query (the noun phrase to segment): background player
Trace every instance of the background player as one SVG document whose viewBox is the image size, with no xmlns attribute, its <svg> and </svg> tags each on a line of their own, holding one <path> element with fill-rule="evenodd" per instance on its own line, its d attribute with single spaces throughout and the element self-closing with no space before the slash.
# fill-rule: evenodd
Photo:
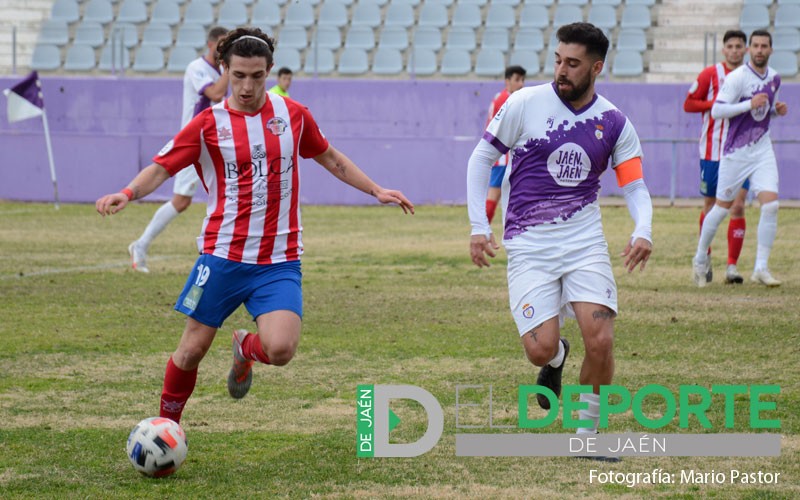
<svg viewBox="0 0 800 500">
<path fill-rule="evenodd" d="M 228 75 L 220 71 L 216 57 L 216 49 L 218 41 L 227 34 L 228 30 L 221 27 L 214 27 L 209 30 L 207 38 L 207 51 L 205 55 L 194 60 L 186 68 L 183 81 L 183 108 L 180 127 L 185 127 L 194 116 L 214 103 L 221 101 L 228 89 Z M 187 168 L 180 171 L 175 177 L 172 199 L 158 209 L 140 237 L 129 245 L 128 249 L 132 260 L 132 265 L 135 270 L 145 273 L 149 272 L 146 261 L 150 244 L 166 227 L 172 221 L 189 207 L 201 181 L 193 169 Z"/>
<path fill-rule="evenodd" d="M 711 115 L 711 108 L 728 73 L 742 65 L 747 48 L 745 33 L 739 30 L 729 30 L 724 34 L 722 54 L 725 60 L 704 69 L 693 84 L 684 103 L 684 111 L 702 114 L 702 127 L 699 145 L 700 153 L 700 192 L 704 197 L 704 206 L 700 216 L 700 230 L 705 216 L 715 203 L 720 155 L 724 141 L 729 129 L 728 121 L 724 119 L 716 120 Z M 742 283 L 743 279 L 736 267 L 742 248 L 746 228 L 744 209 L 749 182 L 745 181 L 744 185 L 735 198 L 730 210 L 731 216 L 728 228 L 728 256 L 725 283 Z M 713 274 L 710 266 L 706 281 L 711 283 Z"/>
<path fill-rule="evenodd" d="M 285 97 L 289 97 L 288 91 L 292 82 L 293 73 L 290 68 L 286 67 L 282 67 L 278 70 L 277 77 L 277 84 L 270 88 L 269 91 Z"/>
</svg>

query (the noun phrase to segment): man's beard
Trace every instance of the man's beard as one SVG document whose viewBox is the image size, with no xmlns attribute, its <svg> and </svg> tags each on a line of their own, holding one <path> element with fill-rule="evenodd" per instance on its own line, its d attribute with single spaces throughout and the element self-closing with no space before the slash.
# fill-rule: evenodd
<svg viewBox="0 0 800 500">
<path fill-rule="evenodd" d="M 565 79 L 563 80 L 556 80 L 556 88 L 558 93 L 561 98 L 569 102 L 573 102 L 578 100 L 585 95 L 589 88 L 590 84 L 590 79 L 588 78 L 580 84 L 574 84 L 574 82 Z M 571 90 L 563 90 L 557 85 L 560 83 L 566 83 L 571 86 Z"/>
</svg>

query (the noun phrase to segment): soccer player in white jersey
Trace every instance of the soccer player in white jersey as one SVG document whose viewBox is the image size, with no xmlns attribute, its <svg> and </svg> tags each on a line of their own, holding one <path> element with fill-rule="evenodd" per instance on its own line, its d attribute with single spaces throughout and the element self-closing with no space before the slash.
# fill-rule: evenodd
<svg viewBox="0 0 800 500">
<path fill-rule="evenodd" d="M 510 305 L 527 358 L 541 369 L 536 384 L 548 387 L 558 396 L 561 390 L 561 374 L 570 346 L 560 335 L 561 321 L 566 314 L 576 317 L 586 350 L 579 378 L 581 384 L 593 386 L 593 394 L 580 395 L 587 409 L 580 411 L 580 418 L 594 423 L 578 433 L 597 433 L 600 386 L 610 384 L 614 373 L 613 344 L 614 319 L 617 313 L 617 294 L 607 245 L 602 228 L 598 198 L 600 176 L 611 162 L 636 226 L 623 252 L 625 269 L 644 268 L 652 249 L 651 227 L 652 203 L 642 176 L 641 147 L 633 125 L 613 104 L 595 93 L 594 82 L 602 70 L 609 43 L 602 31 L 589 23 L 573 23 L 558 29 L 553 83 L 524 88 L 511 95 L 489 125 L 483 137 L 474 150 L 468 162 L 468 210 L 472 228 L 470 246 L 471 260 L 479 267 L 487 266 L 497 247 L 483 206 L 491 167 L 500 155 L 512 152 L 510 183 L 503 241 L 508 257 L 508 281 Z M 536 395 L 541 407 L 550 408 L 550 399 Z"/>
<path fill-rule="evenodd" d="M 700 158 L 700 192 L 704 199 L 704 206 L 701 212 L 699 226 L 701 230 L 705 216 L 715 203 L 720 155 L 729 127 L 727 119 L 717 120 L 711 116 L 711 108 L 727 75 L 732 71 L 742 65 L 747 48 L 745 33 L 739 30 L 727 30 L 723 37 L 723 61 L 707 67 L 700 73 L 690 89 L 684 103 L 684 111 L 692 113 L 701 113 L 702 126 L 699 144 Z M 744 214 L 745 201 L 750 182 L 746 182 L 737 194 L 731 207 L 731 217 L 728 227 L 728 255 L 725 279 L 725 283 L 743 283 L 743 278 L 736 267 L 742 249 L 746 227 L 746 220 Z M 713 275 L 710 265 L 706 280 L 711 283 Z"/>
<path fill-rule="evenodd" d="M 228 391 L 233 398 L 243 398 L 251 386 L 253 362 L 283 366 L 293 358 L 301 333 L 302 299 L 300 257 L 302 250 L 298 157 L 312 158 L 341 181 L 375 197 L 380 203 L 397 203 L 404 211 L 413 213 L 414 206 L 401 192 L 380 187 L 324 138 L 310 112 L 298 102 L 266 91 L 266 78 L 273 64 L 273 41 L 257 28 L 237 28 L 219 42 L 218 56 L 230 76 L 231 96 L 196 116 L 154 157 L 154 163 L 142 170 L 122 192 L 105 195 L 96 202 L 97 211 L 104 215 L 116 214 L 131 201 L 145 196 L 189 164 L 198 171 L 210 198 L 198 245 L 201 253 L 174 308 L 188 316 L 183 336 L 167 364 L 159 415 L 179 422 L 185 405 L 195 386 L 198 367 L 224 320 L 243 303 L 255 321 L 257 334 L 237 329 L 233 334 L 233 365 L 228 377 Z"/>
<path fill-rule="evenodd" d="M 778 93 L 781 82 L 780 76 L 767 64 L 772 51 L 770 32 L 757 30 L 751 34 L 749 48 L 751 60 L 728 75 L 712 108 L 712 116 L 716 119 L 728 119 L 730 127 L 723 148 L 716 197 L 716 203 L 705 219 L 699 239 L 697 252 L 693 260 L 693 275 L 696 284 L 701 287 L 706 286 L 705 276 L 710 265 L 706 250 L 712 241 L 719 226 L 728 214 L 734 198 L 746 179 L 750 179 L 750 186 L 760 202 L 760 218 L 757 231 L 757 249 L 754 270 L 750 280 L 771 287 L 777 287 L 782 283 L 773 277 L 768 268 L 768 261 L 777 231 L 778 207 L 778 170 L 769 132 L 771 116 L 784 116 L 788 111 L 787 104 L 778 100 Z"/>
<path fill-rule="evenodd" d="M 219 40 L 227 34 L 228 30 L 221 27 L 214 27 L 209 30 L 207 37 L 207 53 L 188 64 L 183 79 L 183 105 L 181 127 L 186 126 L 193 117 L 203 110 L 222 100 L 228 88 L 228 75 L 221 72 L 216 57 L 216 47 Z M 158 209 L 140 237 L 129 245 L 128 249 L 131 257 L 133 269 L 145 273 L 150 272 L 147 263 L 147 253 L 152 242 L 174 219 L 189 207 L 200 183 L 200 179 L 194 169 L 185 168 L 175 176 L 172 199 Z"/>
</svg>

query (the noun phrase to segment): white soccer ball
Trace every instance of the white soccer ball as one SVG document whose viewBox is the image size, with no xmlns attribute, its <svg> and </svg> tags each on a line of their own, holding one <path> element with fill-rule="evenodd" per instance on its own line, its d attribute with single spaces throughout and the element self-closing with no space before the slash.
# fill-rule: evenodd
<svg viewBox="0 0 800 500">
<path fill-rule="evenodd" d="M 179 424 L 169 418 L 159 417 L 151 417 L 143 420 L 134 427 L 127 440 L 127 454 L 134 468 L 141 473 L 149 477 L 163 477 L 175 473 L 187 457 L 188 447 L 185 433 Z"/>
</svg>

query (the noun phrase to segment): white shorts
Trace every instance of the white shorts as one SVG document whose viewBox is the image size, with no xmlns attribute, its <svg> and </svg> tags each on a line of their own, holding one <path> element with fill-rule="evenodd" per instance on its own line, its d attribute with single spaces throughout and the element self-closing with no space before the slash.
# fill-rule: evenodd
<svg viewBox="0 0 800 500">
<path fill-rule="evenodd" d="M 730 157 L 723 157 L 720 161 L 718 182 L 716 195 L 717 199 L 728 202 L 733 200 L 746 179 L 750 178 L 750 189 L 756 196 L 762 191 L 778 193 L 778 169 L 773 148 L 764 148 L 763 154 L 759 155 L 758 160 L 748 160 L 734 159 Z"/>
<path fill-rule="evenodd" d="M 200 179 L 196 172 L 194 166 L 189 166 L 178 172 L 174 177 L 174 185 L 173 190 L 174 194 L 191 197 L 194 196 L 200 183 Z"/>
<path fill-rule="evenodd" d="M 520 337 L 548 319 L 558 316 L 562 325 L 565 317 L 574 317 L 571 302 L 585 302 L 603 305 L 617 313 L 617 292 L 606 241 L 603 235 L 601 224 L 597 223 L 593 228 L 576 233 L 569 239 L 546 237 L 529 231 L 504 242 L 508 256 L 508 271 L 509 303 Z"/>
</svg>

